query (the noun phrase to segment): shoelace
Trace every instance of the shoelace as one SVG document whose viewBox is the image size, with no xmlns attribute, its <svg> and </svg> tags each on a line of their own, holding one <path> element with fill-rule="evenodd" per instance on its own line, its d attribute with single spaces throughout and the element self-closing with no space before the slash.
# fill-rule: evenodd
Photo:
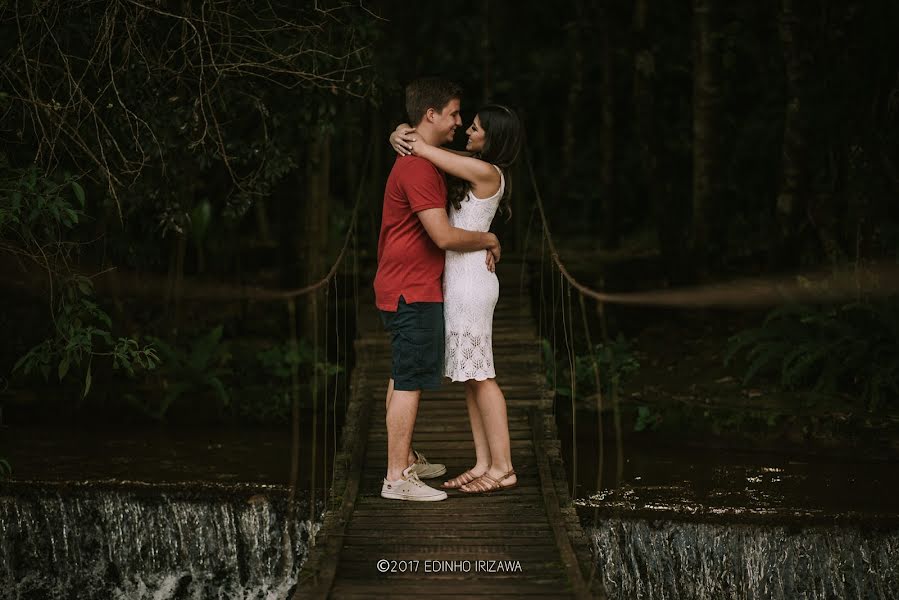
<svg viewBox="0 0 899 600">
<path fill-rule="evenodd" d="M 417 451 L 413 450 L 413 453 L 415 457 L 418 464 L 427 465 L 429 464 L 429 462 L 424 455 Z"/>
</svg>

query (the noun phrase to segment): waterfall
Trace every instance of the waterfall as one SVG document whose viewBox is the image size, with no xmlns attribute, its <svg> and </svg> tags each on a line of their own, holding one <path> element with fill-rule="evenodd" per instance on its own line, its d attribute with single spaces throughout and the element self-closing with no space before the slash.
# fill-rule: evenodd
<svg viewBox="0 0 899 600">
<path fill-rule="evenodd" d="M 152 599 L 284 599 L 295 583 L 311 535 L 320 525 L 299 517 L 291 528 L 286 524 L 287 502 L 284 490 L 199 490 L 180 487 L 113 490 L 76 486 L 72 489 L 64 487 L 0 492 L 0 600 L 17 598 Z M 309 516 L 308 501 L 299 501 L 297 515 Z"/>
<path fill-rule="evenodd" d="M 709 523 L 608 518 L 599 521 L 595 527 L 584 525 L 592 540 L 597 572 L 611 600 L 630 599 L 676 600 L 687 598 L 699 600 L 741 599 L 814 600 L 872 599 L 883 600 L 899 598 L 899 532 L 861 526 L 810 526 Z"/>
</svg>

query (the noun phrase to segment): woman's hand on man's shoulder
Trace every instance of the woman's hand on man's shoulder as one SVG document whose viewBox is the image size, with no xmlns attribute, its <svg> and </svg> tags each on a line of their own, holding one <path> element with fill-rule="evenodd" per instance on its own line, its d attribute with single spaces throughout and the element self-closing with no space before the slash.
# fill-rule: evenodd
<svg viewBox="0 0 899 600">
<path fill-rule="evenodd" d="M 413 142 L 416 140 L 415 129 L 406 124 L 400 124 L 391 134 L 389 138 L 390 144 L 399 156 L 407 156 L 413 154 Z"/>
</svg>

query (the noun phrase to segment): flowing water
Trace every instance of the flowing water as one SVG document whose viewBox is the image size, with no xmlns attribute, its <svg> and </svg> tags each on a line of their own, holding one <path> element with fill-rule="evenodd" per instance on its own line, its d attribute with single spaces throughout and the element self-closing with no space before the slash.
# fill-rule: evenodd
<svg viewBox="0 0 899 600">
<path fill-rule="evenodd" d="M 85 600 L 276 599 L 288 598 L 307 552 L 310 536 L 319 528 L 325 482 L 322 466 L 312 470 L 313 453 L 307 444 L 301 448 L 298 495 L 294 507 L 295 518 L 289 520 L 288 509 L 291 440 L 289 428 L 164 427 L 56 427 L 47 425 L 4 429 L 0 454 L 8 457 L 14 469 L 12 481 L 0 484 L 0 600 Z M 316 462 L 326 454 L 330 462 L 333 441 L 320 431 Z"/>
<path fill-rule="evenodd" d="M 596 568 L 610 599 L 677 599 L 716 600 L 728 598 L 794 600 L 899 599 L 899 533 L 860 527 L 730 524 L 607 518 L 588 528 L 596 558 Z"/>
<path fill-rule="evenodd" d="M 0 493 L 0 599 L 172 599 L 284 599 L 294 585 L 309 542 L 318 525 L 303 517 L 309 514 L 308 497 L 297 502 L 297 519 L 288 521 L 287 496 L 283 488 L 252 486 L 148 486 L 130 485 L 114 487 L 91 484 L 15 484 Z"/>
</svg>

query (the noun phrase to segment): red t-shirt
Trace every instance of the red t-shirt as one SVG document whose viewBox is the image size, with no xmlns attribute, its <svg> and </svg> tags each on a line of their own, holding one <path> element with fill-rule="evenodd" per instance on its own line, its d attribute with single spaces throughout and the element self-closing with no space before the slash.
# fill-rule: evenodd
<svg viewBox="0 0 899 600">
<path fill-rule="evenodd" d="M 378 268 L 374 283 L 377 309 L 394 312 L 397 308 L 401 294 L 407 303 L 420 302 L 442 302 L 442 276 L 446 254 L 433 242 L 416 214 L 420 211 L 433 208 L 445 209 L 447 193 L 445 181 L 441 172 L 430 162 L 419 157 L 405 156 L 397 158 L 388 178 L 384 196 L 381 227 L 378 246 Z"/>
</svg>

